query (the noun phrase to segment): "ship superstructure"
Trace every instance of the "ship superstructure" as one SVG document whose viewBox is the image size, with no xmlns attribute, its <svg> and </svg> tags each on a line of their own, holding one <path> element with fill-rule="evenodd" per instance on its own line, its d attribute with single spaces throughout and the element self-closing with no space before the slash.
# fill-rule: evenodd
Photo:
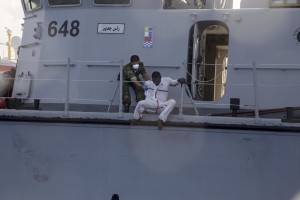
<svg viewBox="0 0 300 200">
<path fill-rule="evenodd" d="M 24 33 L 18 66 L 17 76 L 30 76 L 30 84 L 20 80 L 15 84 L 13 96 L 27 100 L 39 99 L 43 102 L 65 103 L 66 99 L 75 104 L 97 104 L 108 105 L 117 84 L 117 76 L 121 66 L 129 62 L 130 55 L 139 54 L 149 73 L 158 70 L 165 76 L 187 78 L 189 90 L 198 107 L 218 107 L 229 108 L 231 98 L 239 99 L 242 109 L 270 109 L 297 106 L 300 98 L 298 94 L 299 84 L 299 25 L 297 21 L 299 14 L 298 3 L 286 1 L 257 0 L 245 1 L 203 1 L 200 8 L 197 2 L 176 0 L 164 2 L 160 0 L 152 1 L 143 0 L 139 1 L 57 1 L 41 1 L 37 0 L 23 2 L 26 15 L 24 27 Z M 178 90 L 171 91 L 171 97 L 179 99 Z M 191 102 L 186 91 L 184 95 L 184 102 Z M 114 104 L 118 106 L 119 98 L 119 92 L 114 99 Z"/>
</svg>

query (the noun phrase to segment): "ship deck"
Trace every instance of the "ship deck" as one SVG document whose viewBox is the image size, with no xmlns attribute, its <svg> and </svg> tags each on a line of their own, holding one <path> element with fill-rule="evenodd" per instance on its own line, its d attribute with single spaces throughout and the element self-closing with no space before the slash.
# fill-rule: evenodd
<svg viewBox="0 0 300 200">
<path fill-rule="evenodd" d="M 266 130 L 289 131 L 300 131 L 300 111 L 298 107 L 277 109 L 261 110 L 257 113 L 253 110 L 238 110 L 234 111 L 229 109 L 197 108 L 197 112 L 196 114 L 194 108 L 180 108 L 176 107 L 170 115 L 166 123 L 163 124 L 164 127 L 195 127 L 218 128 L 227 128 L 250 129 Z M 118 111 L 119 107 L 115 106 L 110 107 L 108 112 L 107 106 L 95 105 L 88 105 L 70 104 L 68 110 L 65 110 L 64 104 L 39 104 L 37 109 L 33 103 L 31 104 L 25 104 L 15 109 L 0 109 L 0 120 L 29 121 L 54 122 L 83 123 L 92 123 L 113 124 L 128 125 L 132 126 L 141 125 L 157 126 L 158 115 L 152 114 L 143 114 L 143 118 L 140 120 L 134 120 L 133 115 L 134 107 L 131 107 L 129 114 Z"/>
</svg>

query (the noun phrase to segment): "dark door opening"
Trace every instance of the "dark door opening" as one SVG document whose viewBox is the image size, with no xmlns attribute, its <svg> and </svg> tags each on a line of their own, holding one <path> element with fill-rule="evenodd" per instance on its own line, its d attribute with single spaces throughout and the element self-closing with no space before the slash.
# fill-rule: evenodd
<svg viewBox="0 0 300 200">
<path fill-rule="evenodd" d="M 192 26 L 190 31 L 189 40 L 187 71 L 187 79 L 189 86 L 193 99 L 197 100 L 208 101 L 213 101 L 218 99 L 222 97 L 225 93 L 226 78 L 227 74 L 228 50 L 228 38 L 229 34 L 227 26 L 224 23 L 216 21 L 206 21 L 204 22 L 198 22 Z"/>
</svg>

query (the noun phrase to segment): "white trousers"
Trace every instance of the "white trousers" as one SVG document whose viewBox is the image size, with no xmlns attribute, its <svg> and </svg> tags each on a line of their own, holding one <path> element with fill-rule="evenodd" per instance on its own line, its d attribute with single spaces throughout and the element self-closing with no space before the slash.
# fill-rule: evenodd
<svg viewBox="0 0 300 200">
<path fill-rule="evenodd" d="M 170 99 L 169 101 L 163 102 L 156 100 L 145 100 L 139 101 L 135 109 L 134 113 L 134 117 L 135 119 L 139 119 L 142 118 L 142 113 L 145 111 L 149 113 L 159 114 L 159 119 L 161 119 L 165 123 L 169 115 L 172 111 L 176 103 L 177 102 L 173 99 Z"/>
</svg>

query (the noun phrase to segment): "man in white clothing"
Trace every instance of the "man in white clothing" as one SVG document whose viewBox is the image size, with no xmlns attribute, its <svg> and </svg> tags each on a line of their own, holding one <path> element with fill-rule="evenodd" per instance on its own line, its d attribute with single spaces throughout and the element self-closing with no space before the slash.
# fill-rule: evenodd
<svg viewBox="0 0 300 200">
<path fill-rule="evenodd" d="M 173 99 L 168 100 L 168 92 L 169 86 L 175 86 L 179 84 L 179 83 L 183 84 L 187 81 L 183 78 L 180 78 L 176 80 L 174 80 L 168 77 L 161 77 L 161 74 L 156 71 L 152 73 L 152 81 L 149 80 L 145 82 L 144 86 L 146 99 L 138 102 L 134 112 L 134 118 L 137 120 L 142 118 L 142 114 L 145 110 L 148 113 L 154 113 L 159 114 L 158 127 L 160 130 L 162 127 L 162 122 L 166 122 L 167 118 L 172 111 L 176 103 L 177 102 Z"/>
</svg>

